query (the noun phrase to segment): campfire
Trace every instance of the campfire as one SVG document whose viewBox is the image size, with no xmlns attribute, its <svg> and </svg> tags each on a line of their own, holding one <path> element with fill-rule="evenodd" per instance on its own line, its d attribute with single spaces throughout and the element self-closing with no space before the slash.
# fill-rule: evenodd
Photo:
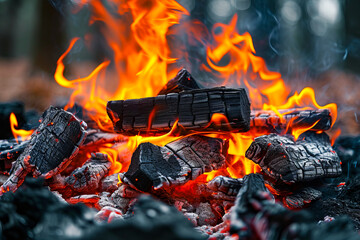
<svg viewBox="0 0 360 240">
<path fill-rule="evenodd" d="M 357 239 L 360 235 L 354 230 L 360 228 L 358 193 L 360 178 L 349 179 L 348 153 L 355 150 L 345 140 L 334 142 L 341 132 L 333 127 L 337 119 L 337 104 L 318 105 L 314 88 L 307 87 L 295 94 L 278 73 L 268 70 L 264 59 L 256 55 L 251 35 L 237 32 L 238 15 L 234 15 L 230 23 L 216 23 L 211 30 L 198 20 L 189 17 L 189 12 L 175 0 L 147 1 L 94 1 L 79 1 L 70 8 L 75 13 L 87 8 L 91 13 L 89 25 L 98 25 L 112 57 L 102 61 L 88 76 L 69 80 L 66 73 L 68 60 L 79 45 L 92 46 L 95 39 L 91 32 L 73 39 L 58 60 L 54 77 L 59 86 L 73 90 L 66 106 L 51 106 L 39 117 L 37 126 L 26 130 L 19 127 L 17 113 L 11 109 L 8 120 L 14 137 L 0 141 L 0 169 L 3 174 L 0 219 L 4 239 L 143 239 L 318 239 L 322 237 L 330 239 Z M 184 37 L 188 45 L 197 49 L 202 57 L 193 65 L 185 46 L 175 40 Z M 8 104 L 3 108 L 16 109 Z M 201 73 L 197 78 L 192 72 Z"/>
</svg>

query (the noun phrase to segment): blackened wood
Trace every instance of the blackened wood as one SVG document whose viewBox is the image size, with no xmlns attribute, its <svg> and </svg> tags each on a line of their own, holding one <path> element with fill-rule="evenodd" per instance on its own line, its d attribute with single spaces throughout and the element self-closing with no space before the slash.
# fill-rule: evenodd
<svg viewBox="0 0 360 240">
<path fill-rule="evenodd" d="M 109 172 L 110 166 L 111 168 L 111 163 L 108 159 L 108 155 L 101 153 L 92 153 L 90 159 L 84 163 L 82 167 L 75 169 L 69 176 L 65 178 L 65 184 L 71 188 L 74 192 L 79 193 L 90 193 L 95 192 L 99 189 L 100 182 Z"/>
<path fill-rule="evenodd" d="M 3 172 L 9 172 L 12 166 L 12 164 L 19 156 L 24 150 L 28 144 L 29 141 L 21 141 L 20 138 L 17 142 L 15 139 L 10 139 L 8 140 L 0 140 L 0 171 Z"/>
<path fill-rule="evenodd" d="M 240 179 L 236 179 L 232 178 L 223 176 L 219 176 L 211 180 L 207 185 L 207 187 L 215 192 L 221 192 L 229 196 L 236 196 L 238 193 L 243 183 L 243 179 L 239 178 Z"/>
<path fill-rule="evenodd" d="M 225 162 L 226 145 L 225 140 L 200 136 L 190 136 L 185 138 L 172 142 L 162 147 L 157 146 L 150 143 L 143 143 L 138 146 L 132 157 L 130 166 L 128 170 L 122 177 L 123 182 L 127 183 L 142 191 L 146 192 L 166 186 L 180 185 L 196 178 L 203 173 L 218 169 L 224 166 Z"/>
<path fill-rule="evenodd" d="M 87 130 L 88 133 L 84 142 L 82 146 L 82 148 L 84 148 L 92 146 L 96 144 L 112 143 L 121 142 L 125 142 L 127 139 L 127 137 L 121 135 L 116 133 L 112 133 L 104 132 L 98 129 L 90 129 L 92 130 Z"/>
<path fill-rule="evenodd" d="M 191 74 L 184 68 L 178 72 L 176 76 L 172 79 L 163 87 L 158 94 L 159 95 L 164 95 L 170 93 L 178 93 L 185 90 L 189 90 L 198 89 L 200 88 L 193 77 L 192 78 Z"/>
<path fill-rule="evenodd" d="M 170 131 L 176 120 L 178 119 L 180 124 L 187 130 L 210 131 L 228 131 L 245 132 L 249 130 L 250 124 L 250 104 L 245 89 L 213 88 L 211 89 L 204 89 L 185 91 L 178 93 L 172 93 L 155 97 L 138 99 L 114 101 L 109 101 L 107 105 L 107 112 L 114 125 L 115 131 L 123 134 L 132 135 L 136 135 L 140 133 L 151 134 L 162 134 Z M 226 116 L 229 123 L 210 123 L 212 117 L 216 112 Z"/>
<path fill-rule="evenodd" d="M 239 239 L 254 239 L 254 230 L 251 225 L 252 225 L 257 214 L 265 207 L 274 204 L 275 200 L 272 194 L 268 190 L 265 186 L 263 177 L 258 174 L 248 174 L 243 179 L 243 185 L 240 190 L 236 198 L 235 205 L 232 209 L 230 215 L 230 233 L 236 233 L 239 235 Z"/>
<path fill-rule="evenodd" d="M 291 129 L 296 128 L 304 128 L 309 127 L 316 123 L 316 124 L 312 129 L 317 130 L 327 130 L 331 128 L 332 118 L 329 109 L 306 110 L 296 109 L 287 109 L 285 110 L 279 110 L 279 113 L 284 114 L 282 120 L 274 111 L 254 110 L 251 111 L 250 124 L 250 128 L 253 129 L 272 131 L 281 132 L 287 128 L 291 131 Z"/>
<path fill-rule="evenodd" d="M 300 209 L 314 201 L 319 199 L 322 195 L 322 192 L 319 191 L 310 187 L 307 187 L 295 193 L 287 196 L 283 198 L 283 201 L 286 206 L 292 209 Z"/>
<path fill-rule="evenodd" d="M 341 175 L 341 169 L 340 160 L 336 153 L 332 148 L 327 133 L 317 134 L 315 132 L 309 131 L 301 135 L 297 141 L 294 141 L 291 135 L 280 136 L 275 134 L 265 135 L 255 138 L 254 142 L 251 144 L 245 155 L 254 162 L 260 165 L 265 174 L 277 180 L 281 180 L 287 183 L 292 183 L 312 180 L 323 177 L 335 177 Z"/>
<path fill-rule="evenodd" d="M 51 107 L 45 111 L 42 117 L 40 126 L 36 129 L 32 135 L 29 143 L 23 152 L 16 161 L 11 170 L 9 179 L 4 183 L 1 190 L 3 191 L 15 191 L 22 183 L 26 175 L 31 173 L 35 176 L 41 176 L 45 178 L 50 178 L 65 168 L 79 151 L 79 147 L 83 142 L 86 136 L 86 123 L 79 120 L 72 114 L 61 109 L 53 107 Z"/>
</svg>

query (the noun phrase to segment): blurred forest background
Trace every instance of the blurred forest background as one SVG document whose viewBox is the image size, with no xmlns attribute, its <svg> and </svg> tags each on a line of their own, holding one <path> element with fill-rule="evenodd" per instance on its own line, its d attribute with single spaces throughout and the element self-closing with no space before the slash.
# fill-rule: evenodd
<svg viewBox="0 0 360 240">
<path fill-rule="evenodd" d="M 360 90 L 360 2 L 356 0 L 177 0 L 191 13 L 190 18 L 199 19 L 210 28 L 216 22 L 228 23 L 234 14 L 238 14 L 238 29 L 240 33 L 248 32 L 252 35 L 257 55 L 263 57 L 271 70 L 280 72 L 286 82 L 298 91 L 307 86 L 313 87 L 321 105 L 335 101 L 339 106 L 341 119 L 339 123 L 345 133 L 351 134 L 360 133 L 358 119 L 360 112 L 359 94 Z M 0 0 L 0 102 L 18 100 L 24 102 L 27 109 L 42 111 L 52 104 L 60 104 L 66 101 L 70 92 L 56 84 L 53 77 L 57 60 L 67 47 L 71 38 L 84 35 L 89 29 L 88 23 L 89 13 L 86 9 L 74 14 L 67 10 L 69 6 L 81 0 Z M 85 52 L 78 56 L 67 69 L 69 76 L 86 76 L 102 58 L 106 50 L 101 45 L 90 52 Z"/>
</svg>

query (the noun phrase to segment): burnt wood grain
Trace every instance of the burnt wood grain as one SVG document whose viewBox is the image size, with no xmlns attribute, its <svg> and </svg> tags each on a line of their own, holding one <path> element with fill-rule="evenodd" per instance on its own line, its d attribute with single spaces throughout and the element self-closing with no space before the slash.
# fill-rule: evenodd
<svg viewBox="0 0 360 240">
<path fill-rule="evenodd" d="M 144 143 L 140 144 L 132 156 L 131 163 L 127 172 L 121 176 L 122 181 L 144 192 L 149 192 L 153 189 L 158 189 L 164 186 L 172 186 L 181 185 L 190 180 L 196 179 L 200 175 L 206 172 L 218 169 L 224 166 L 225 162 L 225 156 L 227 145 L 225 141 L 221 139 L 198 136 L 190 136 L 185 138 L 172 142 L 162 147 L 154 145 L 150 143 Z"/>
<path fill-rule="evenodd" d="M 184 68 L 182 68 L 173 79 L 169 80 L 167 84 L 162 88 L 158 94 L 159 95 L 164 95 L 170 93 L 178 93 L 185 90 L 201 89 L 195 80 L 188 71 Z"/>
<path fill-rule="evenodd" d="M 281 180 L 287 183 L 291 183 L 308 181 L 324 177 L 338 177 L 341 173 L 341 167 L 340 160 L 337 154 L 331 146 L 328 135 L 325 133 L 318 134 L 314 132 L 311 131 L 301 134 L 299 138 L 296 142 L 291 135 L 286 135 L 282 136 L 274 134 L 260 136 L 255 139 L 246 152 L 246 157 L 250 159 L 261 167 L 265 174 L 276 180 Z"/>
<path fill-rule="evenodd" d="M 90 159 L 84 163 L 81 167 L 74 170 L 69 176 L 65 178 L 65 185 L 70 187 L 74 192 L 79 193 L 91 193 L 97 190 L 100 186 L 100 182 L 109 172 L 111 166 L 111 162 L 108 160 L 108 156 L 105 154 L 97 152 L 99 153 L 92 153 Z"/>
<path fill-rule="evenodd" d="M 109 101 L 107 105 L 107 112 L 114 125 L 114 130 L 119 133 L 130 135 L 144 134 L 156 135 L 163 134 L 170 131 L 176 120 L 183 127 L 187 130 L 208 131 L 228 131 L 245 132 L 249 130 L 250 124 L 250 104 L 245 89 L 234 89 L 219 87 L 221 88 L 202 89 L 172 93 L 155 97 L 137 99 L 113 101 Z M 222 114 L 228 118 L 228 123 L 211 123 L 211 119 L 214 113 Z"/>
<path fill-rule="evenodd" d="M 31 173 L 36 177 L 41 176 L 45 178 L 49 178 L 62 171 L 70 162 L 74 156 L 78 153 L 80 144 L 81 145 L 86 137 L 86 123 L 77 119 L 74 115 L 59 108 L 51 107 L 45 111 L 42 117 L 40 126 L 33 133 L 29 142 L 24 151 L 15 162 L 11 170 L 9 179 L 5 182 L 1 188 L 2 192 L 9 191 L 15 191 L 24 180 L 25 176 Z"/>
<path fill-rule="evenodd" d="M 294 128 L 305 128 L 311 126 L 315 124 L 312 129 L 317 130 L 326 130 L 330 129 L 332 122 L 332 118 L 329 109 L 306 110 L 298 109 L 293 109 L 279 110 L 279 113 L 284 115 L 282 119 L 273 111 L 257 110 L 252 110 L 250 119 L 250 128 L 253 129 L 269 131 L 274 132 L 283 132 L 286 128 L 290 131 Z"/>
</svg>

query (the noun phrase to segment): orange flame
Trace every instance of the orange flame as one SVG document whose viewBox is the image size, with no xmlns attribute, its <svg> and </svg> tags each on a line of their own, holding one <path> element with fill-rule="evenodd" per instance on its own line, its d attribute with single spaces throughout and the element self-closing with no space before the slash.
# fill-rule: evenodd
<svg viewBox="0 0 360 240">
<path fill-rule="evenodd" d="M 297 140 L 301 134 L 307 131 L 312 129 L 320 120 L 317 120 L 315 123 L 308 127 L 300 128 L 296 128 L 292 129 L 292 135 L 294 136 L 294 140 L 297 141 Z"/>
<path fill-rule="evenodd" d="M 272 110 L 276 113 L 281 117 L 287 113 L 281 114 L 280 114 L 278 110 L 281 109 L 287 109 L 295 107 L 295 106 L 300 107 L 314 107 L 318 109 L 329 109 L 332 117 L 332 127 L 335 122 L 337 118 L 337 106 L 335 103 L 331 103 L 324 106 L 320 106 L 317 102 L 315 98 L 315 94 L 314 89 L 310 88 L 311 87 L 306 87 L 298 94 L 297 92 L 287 100 L 287 102 L 281 105 L 273 105 L 265 103 L 264 102 L 263 109 L 266 110 Z"/>
<path fill-rule="evenodd" d="M 34 131 L 35 130 L 30 130 L 16 129 L 18 126 L 18 122 L 16 117 L 14 113 L 11 113 L 10 116 L 10 125 L 12 133 L 17 143 L 19 138 L 23 141 L 30 139 L 31 136 Z"/>
<path fill-rule="evenodd" d="M 87 4 L 92 12 L 90 24 L 101 22 L 101 31 L 107 44 L 113 52 L 113 57 L 99 64 L 87 77 L 69 80 L 64 75 L 65 66 L 63 62 L 75 44 L 80 42 L 80 38 L 74 38 L 65 52 L 60 56 L 54 78 L 61 86 L 73 89 L 67 108 L 71 107 L 75 102 L 81 105 L 102 130 L 112 131 L 113 126 L 106 112 L 106 103 L 110 100 L 132 99 L 155 96 L 168 80 L 174 76 L 180 67 L 176 65 L 178 59 L 171 57 L 180 52 L 184 56 L 178 56 L 187 59 L 188 53 L 178 49 L 171 49 L 168 42 L 168 36 L 182 34 L 181 30 L 177 32 L 174 26 L 180 23 L 181 16 L 190 14 L 181 5 L 174 0 L 160 0 L 156 1 L 144 0 L 108 0 L 107 8 L 100 0 L 86 1 L 82 0 L 78 7 Z M 182 23 L 191 35 L 190 43 L 198 42 L 206 47 L 206 60 L 200 68 L 220 81 L 216 86 L 223 85 L 247 88 L 253 109 L 272 110 L 281 117 L 286 113 L 280 114 L 279 110 L 300 107 L 326 108 L 330 109 L 334 125 L 337 115 L 337 106 L 333 103 L 321 106 L 316 102 L 314 90 L 309 87 L 289 98 L 290 89 L 285 85 L 280 73 L 271 71 L 267 68 L 264 60 L 256 54 L 252 39 L 249 33 L 239 34 L 236 29 L 237 15 L 234 15 L 229 24 L 215 23 L 210 35 L 206 26 L 197 20 L 187 21 L 182 18 Z M 255 137 L 268 133 L 250 132 L 244 134 L 234 133 L 222 134 L 218 132 L 206 135 L 229 140 L 229 147 L 226 168 L 205 174 L 199 178 L 208 181 L 220 174 L 235 177 L 240 177 L 250 173 L 260 171 L 259 167 L 251 161 L 245 158 L 245 152 Z M 127 165 L 119 157 L 119 152 L 123 151 L 125 147 L 133 152 L 140 143 L 149 142 L 161 146 L 185 136 L 181 126 L 175 123 L 169 133 L 158 137 L 138 136 L 130 137 L 126 145 L 119 147 L 110 144 L 102 146 L 100 151 L 108 154 L 113 164 L 112 173 L 126 171 Z M 213 114 L 211 123 L 228 124 L 226 117 L 220 114 Z M 308 128 L 298 129 L 292 129 L 296 139 L 302 131 L 310 130 L 316 123 Z M 87 46 L 91 38 L 86 37 L 82 40 Z M 154 110 L 148 120 L 150 126 L 155 112 Z M 188 134 L 206 134 L 199 132 L 184 132 Z"/>
<path fill-rule="evenodd" d="M 229 25 L 220 23 L 216 23 L 213 28 L 212 35 L 215 43 L 207 48 L 207 63 L 210 67 L 211 71 L 215 71 L 218 76 L 224 80 L 222 85 L 230 85 L 241 86 L 245 85 L 248 89 L 250 99 L 251 99 L 253 108 L 261 108 L 261 105 L 265 100 L 272 104 L 278 105 L 283 103 L 288 95 L 289 91 L 281 77 L 280 73 L 268 71 L 265 62 L 262 58 L 254 55 L 256 53 L 250 33 L 245 33 L 242 35 L 238 34 L 236 29 L 237 15 L 234 16 Z M 229 63 L 223 67 L 221 64 L 221 60 L 225 57 L 229 58 Z"/>
</svg>

